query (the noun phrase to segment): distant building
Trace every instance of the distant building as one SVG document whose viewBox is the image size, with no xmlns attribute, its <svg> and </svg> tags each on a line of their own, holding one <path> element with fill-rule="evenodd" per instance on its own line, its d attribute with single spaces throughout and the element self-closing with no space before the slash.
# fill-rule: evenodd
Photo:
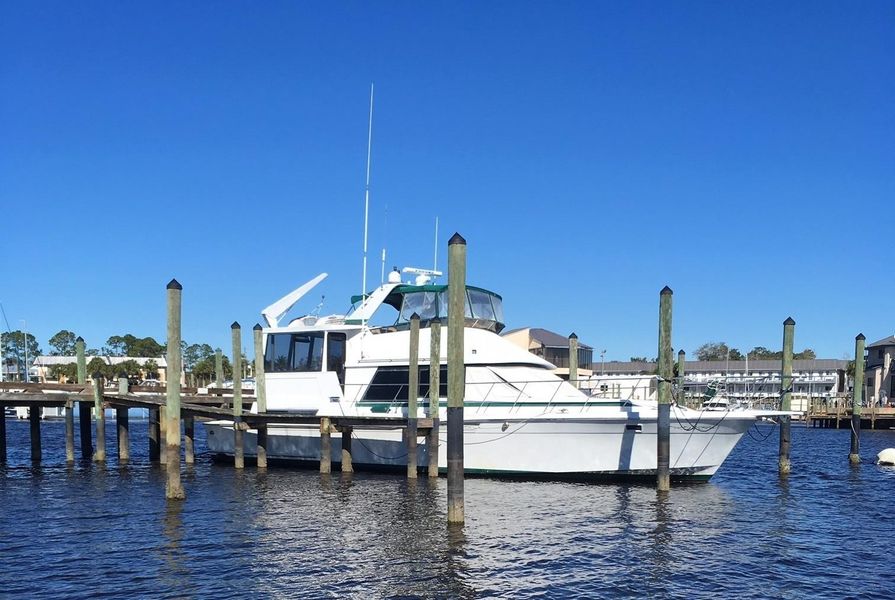
<svg viewBox="0 0 895 600">
<path fill-rule="evenodd" d="M 876 403 L 883 401 L 888 403 L 895 400 L 895 373 L 893 373 L 893 360 L 895 360 L 895 336 L 889 336 L 867 346 L 867 356 L 865 362 L 865 376 L 867 400 Z"/>
<path fill-rule="evenodd" d="M 557 375 L 568 379 L 570 350 L 569 338 L 545 329 L 537 328 L 519 328 L 500 334 L 506 339 L 555 365 Z M 578 347 L 578 378 L 589 377 L 593 372 L 593 348 L 579 340 Z"/>
<path fill-rule="evenodd" d="M 77 356 L 37 356 L 31 366 L 31 372 L 32 378 L 36 377 L 38 382 L 45 383 L 54 381 L 50 374 L 51 367 L 55 365 L 63 365 L 77 362 Z M 152 360 L 157 364 L 158 380 L 161 384 L 166 382 L 167 365 L 166 358 L 162 357 L 120 357 L 98 356 L 106 365 L 114 365 L 133 360 L 142 366 L 148 361 Z M 141 379 L 147 379 L 149 374 L 141 369 Z M 96 357 L 87 355 L 86 362 L 88 363 Z M 88 372 L 87 376 L 89 381 L 92 374 Z"/>
<path fill-rule="evenodd" d="M 779 398 L 781 391 L 781 360 L 752 360 L 748 361 L 685 361 L 683 391 L 686 399 L 697 399 L 705 395 L 710 386 L 721 390 L 729 399 L 752 403 L 770 403 Z M 822 400 L 847 392 L 847 372 L 849 361 L 832 359 L 793 360 L 792 410 L 807 410 L 809 399 Z M 593 375 L 586 385 L 596 395 L 637 399 L 656 399 L 656 362 L 626 362 L 610 361 L 601 365 L 600 370 L 602 374 Z"/>
</svg>

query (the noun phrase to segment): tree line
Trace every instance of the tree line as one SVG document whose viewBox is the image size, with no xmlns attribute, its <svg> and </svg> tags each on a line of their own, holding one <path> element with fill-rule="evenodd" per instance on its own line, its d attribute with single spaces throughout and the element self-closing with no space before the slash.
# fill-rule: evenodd
<svg viewBox="0 0 895 600">
<path fill-rule="evenodd" d="M 774 351 L 762 346 L 757 346 L 750 350 L 744 355 L 739 349 L 730 347 L 724 342 L 707 342 L 698 347 L 694 353 L 696 360 L 705 361 L 725 361 L 729 359 L 733 361 L 752 360 L 782 360 L 783 354 L 782 350 Z M 800 352 L 793 352 L 793 359 L 816 359 L 816 352 L 810 348 L 806 348 Z M 648 359 L 644 356 L 631 356 L 630 362 L 657 362 L 657 358 Z"/>
<path fill-rule="evenodd" d="M 114 379 L 123 374 L 130 379 L 158 379 L 159 367 L 157 359 L 165 356 L 167 347 L 151 337 L 139 337 L 129 334 L 110 336 L 101 348 L 87 348 L 84 354 L 88 357 L 87 374 L 99 373 L 107 379 Z M 16 366 L 19 374 L 23 374 L 26 358 L 30 366 L 35 358 L 43 354 L 38 342 L 32 334 L 17 330 L 0 334 L 0 346 L 5 364 L 9 367 Z M 184 370 L 195 381 L 211 382 L 215 375 L 215 349 L 206 343 L 189 343 L 182 340 L 181 345 Z M 60 330 L 49 339 L 50 356 L 74 356 L 76 352 L 77 333 L 68 330 Z M 66 364 L 52 365 L 49 370 L 49 377 L 71 381 L 77 380 L 77 366 L 75 360 Z M 224 354 L 222 359 L 224 376 L 228 378 L 232 376 L 231 361 Z M 102 357 L 127 357 L 128 359 L 113 365 Z M 242 363 L 247 364 L 245 354 Z"/>
</svg>

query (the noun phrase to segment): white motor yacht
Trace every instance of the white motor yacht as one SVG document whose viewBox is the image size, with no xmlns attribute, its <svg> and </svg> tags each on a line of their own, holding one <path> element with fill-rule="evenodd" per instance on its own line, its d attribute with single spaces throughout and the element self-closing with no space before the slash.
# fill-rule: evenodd
<svg viewBox="0 0 895 600">
<path fill-rule="evenodd" d="M 467 285 L 464 339 L 465 383 L 464 418 L 464 465 L 467 473 L 488 475 L 587 479 L 654 476 L 657 462 L 657 403 L 649 401 L 591 397 L 556 375 L 552 364 L 520 348 L 498 334 L 504 328 L 502 298 L 497 293 Z M 327 275 L 321 274 L 261 312 L 267 325 L 263 330 L 267 412 L 327 416 L 408 416 L 409 322 L 414 312 L 421 318 L 418 403 L 420 419 L 428 416 L 430 324 L 438 318 L 447 323 L 447 286 L 431 284 L 432 271 L 404 269 L 418 275 L 414 283 L 403 282 L 397 269 L 374 292 L 356 298 L 348 315 L 306 315 L 282 324 L 283 316 Z M 714 474 L 744 434 L 758 418 L 782 414 L 765 411 L 702 411 L 673 406 L 671 412 L 671 474 L 676 479 L 706 480 Z M 354 429 L 352 449 L 354 467 L 406 467 L 406 449 L 401 429 Z M 272 425 L 268 427 L 268 459 L 317 465 L 320 455 L 319 425 Z M 206 424 L 208 449 L 218 457 L 233 456 L 233 422 L 215 421 Z M 439 409 L 442 445 L 446 442 L 447 327 L 441 333 Z M 248 430 L 245 443 L 246 456 L 252 456 L 256 445 L 255 430 Z M 418 464 L 421 469 L 428 465 L 428 447 L 421 441 L 418 447 Z M 341 441 L 338 433 L 332 435 L 333 462 L 339 462 Z M 446 450 L 438 453 L 440 470 L 446 470 Z M 382 321 L 383 310 L 392 314 Z"/>
</svg>

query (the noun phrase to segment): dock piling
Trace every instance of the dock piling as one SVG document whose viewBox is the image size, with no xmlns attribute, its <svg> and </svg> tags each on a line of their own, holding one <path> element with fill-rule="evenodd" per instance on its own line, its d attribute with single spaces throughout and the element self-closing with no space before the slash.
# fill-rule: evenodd
<svg viewBox="0 0 895 600">
<path fill-rule="evenodd" d="M 784 322 L 781 389 L 781 411 L 791 411 L 791 398 L 793 382 L 792 372 L 793 364 L 794 329 L 795 321 L 789 316 Z M 780 476 L 787 476 L 791 470 L 790 452 L 791 446 L 791 416 L 780 416 L 780 429 L 779 448 L 778 471 Z"/>
<path fill-rule="evenodd" d="M 222 388 L 224 380 L 223 377 L 223 360 L 222 351 L 219 347 L 215 352 L 215 387 Z"/>
<path fill-rule="evenodd" d="M 684 393 L 685 369 L 685 359 L 686 355 L 684 350 L 682 349 L 678 351 L 677 370 L 677 374 L 676 379 L 678 383 L 678 392 L 676 402 L 679 406 L 686 406 L 686 401 Z"/>
<path fill-rule="evenodd" d="M 86 400 L 78 401 L 80 441 L 82 460 L 91 460 L 93 456 L 91 420 L 91 408 Z M 87 385 L 85 345 L 83 338 L 79 336 L 76 341 L 76 352 L 78 384 L 83 386 Z"/>
<path fill-rule="evenodd" d="M 74 436 L 74 403 L 70 398 L 66 403 L 64 410 L 65 426 L 65 441 L 66 463 L 73 463 L 75 459 Z"/>
<path fill-rule="evenodd" d="M 191 414 L 183 416 L 184 440 L 184 464 L 191 465 L 195 463 L 195 417 Z"/>
<path fill-rule="evenodd" d="M 407 424 L 405 435 L 407 447 L 407 478 L 417 479 L 417 429 L 419 386 L 419 352 L 420 318 L 418 314 L 414 312 L 410 319 L 410 326 L 408 386 L 408 401 Z"/>
<path fill-rule="evenodd" d="M 105 412 L 103 406 L 103 376 L 99 373 L 93 373 L 94 404 L 96 435 L 96 447 L 94 451 L 93 460 L 96 462 L 106 462 L 105 431 Z"/>
<path fill-rule="evenodd" d="M 578 373 L 578 337 L 574 332 L 569 335 L 569 356 L 568 381 L 577 389 L 579 388 Z"/>
<path fill-rule="evenodd" d="M 30 435 L 31 447 L 31 462 L 38 465 L 41 461 L 42 450 L 41 445 L 41 434 L 40 430 L 41 410 L 40 406 L 35 405 L 30 407 L 29 412 Z M 5 420 L 5 416 L 2 418 Z"/>
<path fill-rule="evenodd" d="M 439 413 L 440 391 L 440 356 L 441 320 L 436 318 L 430 322 L 430 358 L 429 381 L 429 405 L 428 416 L 433 422 L 426 441 L 428 456 L 428 477 L 437 478 L 439 474 L 438 464 L 439 460 Z"/>
<path fill-rule="evenodd" d="M 331 420 L 327 416 L 320 419 L 320 457 L 319 470 L 321 474 L 327 474 L 331 473 L 331 460 L 332 456 L 331 441 Z"/>
<path fill-rule="evenodd" d="M 149 408 L 148 438 L 149 452 L 149 460 L 152 462 L 158 462 L 160 459 L 160 442 L 161 438 L 160 423 L 160 408 Z"/>
<path fill-rule="evenodd" d="M 341 471 L 344 473 L 353 473 L 352 439 L 353 428 L 350 426 L 341 426 Z"/>
<path fill-rule="evenodd" d="M 255 377 L 255 392 L 257 407 L 257 413 L 262 414 L 267 413 L 266 398 L 266 385 L 264 367 L 263 338 L 261 325 L 256 323 L 253 330 Z M 256 451 L 258 469 L 266 469 L 268 465 L 267 460 L 267 425 L 260 422 L 257 426 L 257 446 Z"/>
<path fill-rule="evenodd" d="M 449 241 L 448 325 L 447 351 L 448 355 L 447 446 L 448 494 L 447 502 L 448 524 L 463 524 L 465 520 L 464 487 L 464 412 L 465 378 L 464 338 L 466 291 L 466 259 L 467 251 L 466 240 L 456 232 Z"/>
<path fill-rule="evenodd" d="M 119 463 L 125 463 L 129 462 L 129 416 L 127 407 L 118 407 L 116 410 L 116 419 L 118 458 Z M 119 384 L 119 395 L 126 396 L 129 392 L 129 383 L 126 373 L 121 373 L 118 380 Z"/>
<path fill-rule="evenodd" d="M 0 463 L 6 463 L 7 459 L 7 446 L 6 423 L 5 414 L 4 417 L 0 419 Z M 5 405 L 0 404 L 0 409 L 5 409 Z"/>
<path fill-rule="evenodd" d="M 231 326 L 232 358 L 233 405 L 234 455 L 234 466 L 238 469 L 244 469 L 244 431 L 241 426 L 242 418 L 241 367 L 241 329 L 238 322 L 234 322 Z"/>
<path fill-rule="evenodd" d="M 666 492 L 670 490 L 670 428 L 671 388 L 673 377 L 673 364 L 671 336 L 672 332 L 672 301 L 673 291 L 666 285 L 660 292 L 658 363 L 658 406 L 657 429 L 657 492 Z"/>
<path fill-rule="evenodd" d="M 863 390 L 864 372 L 864 357 L 865 337 L 862 333 L 855 337 L 855 357 L 854 390 L 852 403 L 851 432 L 849 462 L 852 464 L 860 464 L 860 443 L 861 411 Z"/>
<path fill-rule="evenodd" d="M 167 467 L 166 490 L 166 500 L 185 500 L 185 491 L 182 485 L 181 478 L 181 393 L 182 352 L 181 345 L 182 286 L 175 278 L 167 284 L 167 361 L 168 375 L 166 383 L 165 438 Z"/>
</svg>

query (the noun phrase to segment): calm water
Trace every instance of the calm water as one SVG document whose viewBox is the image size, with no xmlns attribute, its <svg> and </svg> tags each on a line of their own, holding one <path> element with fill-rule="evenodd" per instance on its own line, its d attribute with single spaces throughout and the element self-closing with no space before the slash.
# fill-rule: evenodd
<svg viewBox="0 0 895 600">
<path fill-rule="evenodd" d="M 862 432 L 862 453 L 867 462 L 856 469 L 847 465 L 848 431 L 794 428 L 793 475 L 783 484 L 776 477 L 776 430 L 762 429 L 757 436 L 772 434 L 765 442 L 746 437 L 711 483 L 677 488 L 662 502 L 649 486 L 468 480 L 466 484 L 467 525 L 460 533 L 445 528 L 446 481 L 409 483 L 404 477 L 378 474 L 322 477 L 316 472 L 274 468 L 265 474 L 213 464 L 203 455 L 183 479 L 189 499 L 181 506 L 165 506 L 163 472 L 147 463 L 146 422 L 131 422 L 134 462 L 125 468 L 116 465 L 112 424 L 108 432 L 110 461 L 104 469 L 88 463 L 65 466 L 62 422 L 44 423 L 44 463 L 37 469 L 29 464 L 27 423 L 8 421 L 10 464 L 0 468 L 0 597 L 176 597 L 181 598 L 272 597 L 672 597 L 894 597 L 891 554 L 895 469 L 877 467 L 871 460 L 881 448 L 895 447 L 895 432 Z"/>
</svg>

